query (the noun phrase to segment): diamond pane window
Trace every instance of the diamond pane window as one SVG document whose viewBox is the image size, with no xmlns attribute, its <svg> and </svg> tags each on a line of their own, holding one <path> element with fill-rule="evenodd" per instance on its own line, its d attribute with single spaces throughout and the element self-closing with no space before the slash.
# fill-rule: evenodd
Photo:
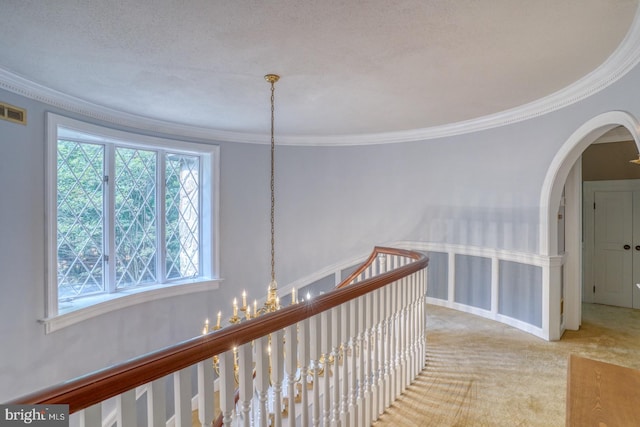
<svg viewBox="0 0 640 427">
<path fill-rule="evenodd" d="M 191 278 L 199 276 L 200 218 L 200 202 L 199 157 L 176 154 L 171 154 L 166 156 L 165 187 L 165 235 L 167 252 L 166 257 L 166 273 L 167 279 Z"/>
<path fill-rule="evenodd" d="M 115 153 L 115 213 L 114 218 L 115 228 L 116 288 L 134 286 L 144 283 L 156 283 L 157 230 L 156 175 L 157 154 L 153 152 L 126 148 L 116 148 Z"/>
<path fill-rule="evenodd" d="M 58 298 L 62 300 L 104 291 L 103 256 L 103 187 L 104 147 L 100 145 L 88 144 L 59 140 L 57 147 L 57 174 L 58 178 L 57 193 L 57 272 Z"/>
<path fill-rule="evenodd" d="M 120 305 L 121 297 L 151 290 L 157 295 L 173 295 L 207 289 L 216 282 L 215 269 L 217 262 L 217 221 L 218 147 L 214 145 L 172 140 L 110 129 L 47 113 L 47 295 L 47 318 L 54 319 L 58 315 L 100 304 L 100 308 L 84 311 L 87 317 Z M 61 324 L 69 325 L 70 319 L 61 319 Z"/>
</svg>

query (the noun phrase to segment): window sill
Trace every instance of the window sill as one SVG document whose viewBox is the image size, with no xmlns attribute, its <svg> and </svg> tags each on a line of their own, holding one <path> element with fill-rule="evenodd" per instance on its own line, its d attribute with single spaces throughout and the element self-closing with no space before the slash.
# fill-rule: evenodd
<svg viewBox="0 0 640 427">
<path fill-rule="evenodd" d="M 48 334 L 91 318 L 114 311 L 146 302 L 198 292 L 218 289 L 221 279 L 209 279 L 211 280 L 164 285 L 159 285 L 122 291 L 111 294 L 82 298 L 69 303 L 60 304 L 59 315 L 39 320 L 45 327 L 45 333 Z"/>
</svg>

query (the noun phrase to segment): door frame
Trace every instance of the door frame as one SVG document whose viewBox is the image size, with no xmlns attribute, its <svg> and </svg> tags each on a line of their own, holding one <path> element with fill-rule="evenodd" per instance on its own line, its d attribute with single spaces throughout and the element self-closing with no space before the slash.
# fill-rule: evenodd
<svg viewBox="0 0 640 427">
<path fill-rule="evenodd" d="M 549 320 L 549 339 L 559 339 L 565 329 L 576 330 L 580 327 L 582 315 L 581 305 L 582 301 L 582 200 L 581 181 L 578 177 L 581 170 L 580 162 L 581 156 L 586 148 L 607 132 L 616 127 L 621 126 L 625 127 L 640 150 L 639 122 L 635 117 L 625 111 L 610 111 L 599 115 L 589 120 L 572 133 L 555 155 L 548 169 L 542 186 L 540 200 L 540 232 L 539 249 L 541 254 L 551 257 L 563 255 L 563 267 L 560 274 L 549 271 L 549 277 L 544 279 L 548 287 L 543 305 L 543 313 Z M 565 254 L 558 254 L 558 230 L 557 217 L 563 190 L 565 191 Z"/>
</svg>

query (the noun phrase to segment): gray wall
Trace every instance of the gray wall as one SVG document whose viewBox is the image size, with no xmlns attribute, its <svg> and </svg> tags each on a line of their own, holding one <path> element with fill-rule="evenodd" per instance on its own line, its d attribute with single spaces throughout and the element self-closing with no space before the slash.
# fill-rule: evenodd
<svg viewBox="0 0 640 427">
<path fill-rule="evenodd" d="M 343 260 L 369 252 L 374 245 L 392 241 L 442 242 L 538 253 L 539 192 L 548 166 L 560 146 L 578 126 L 600 113 L 612 110 L 623 110 L 640 115 L 640 99 L 635 91 L 640 85 L 640 71 L 635 70 L 611 86 L 572 106 L 523 122 L 485 131 L 437 140 L 387 145 L 347 147 L 277 147 L 277 276 L 281 286 Z M 199 334 L 201 323 L 246 288 L 251 295 L 263 295 L 269 282 L 269 243 L 268 146 L 221 143 L 221 276 L 225 278 L 220 290 L 150 302 L 110 313 L 47 335 L 37 320 L 44 316 L 44 134 L 45 109 L 77 118 L 82 118 L 0 90 L 0 100 L 28 109 L 28 127 L 0 121 L 0 296 L 0 402 Z"/>
</svg>

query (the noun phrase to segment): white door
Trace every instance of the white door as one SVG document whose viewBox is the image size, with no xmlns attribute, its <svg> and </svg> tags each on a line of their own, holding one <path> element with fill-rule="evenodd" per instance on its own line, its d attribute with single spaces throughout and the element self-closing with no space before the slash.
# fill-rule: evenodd
<svg viewBox="0 0 640 427">
<path fill-rule="evenodd" d="M 634 252 L 640 254 L 640 250 L 636 251 L 634 244 L 633 204 L 634 192 L 630 191 L 596 191 L 594 195 L 594 272 L 594 302 L 604 304 L 625 307 L 632 307 L 633 295 L 633 264 Z M 636 227 L 640 227 L 639 223 Z"/>
<path fill-rule="evenodd" d="M 634 191 L 633 202 L 634 223 L 633 232 L 633 277 L 632 281 L 633 285 L 632 288 L 633 298 L 633 308 L 640 309 L 640 284 L 640 272 L 640 218 L 638 218 L 640 215 L 640 191 Z"/>
</svg>

